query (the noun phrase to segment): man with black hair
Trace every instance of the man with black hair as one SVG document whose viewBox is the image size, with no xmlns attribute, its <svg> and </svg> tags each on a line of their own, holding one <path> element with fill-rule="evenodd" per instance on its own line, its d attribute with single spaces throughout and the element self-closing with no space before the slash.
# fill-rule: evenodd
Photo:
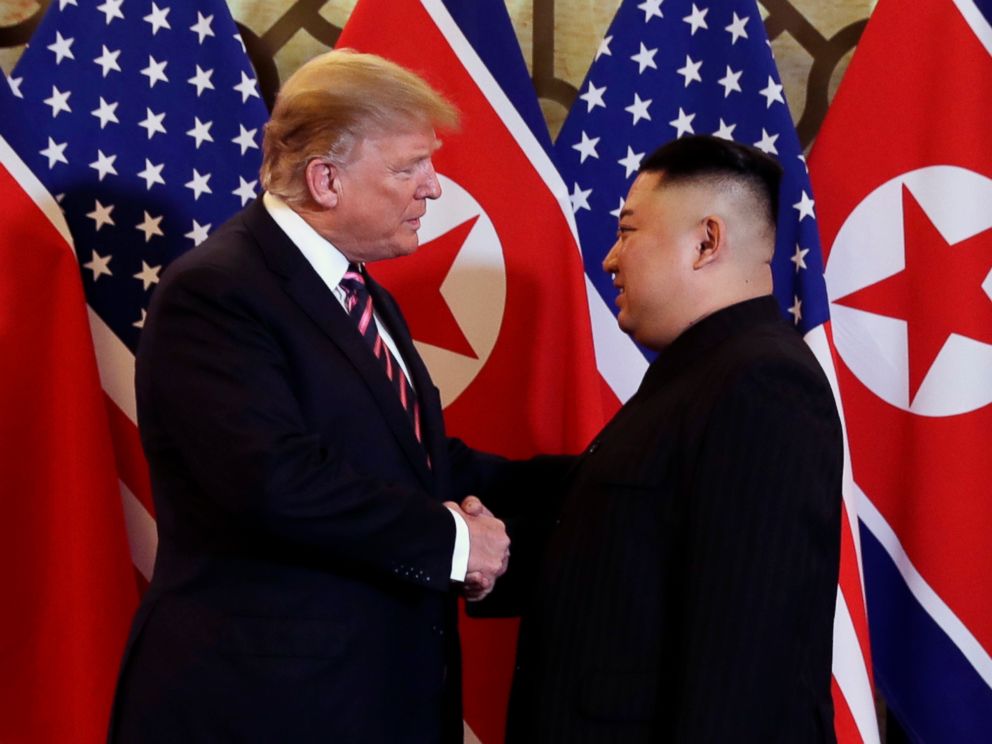
<svg viewBox="0 0 992 744">
<path fill-rule="evenodd" d="M 539 570 L 516 561 L 509 572 L 528 572 L 534 583 L 526 598 L 510 712 L 509 742 L 712 742 L 834 742 L 831 690 L 832 625 L 839 561 L 842 460 L 842 431 L 829 383 L 808 346 L 784 320 L 770 292 L 780 166 L 755 149 L 711 137 L 688 137 L 669 143 L 645 159 L 620 213 L 618 239 L 602 264 L 615 278 L 620 327 L 658 354 L 637 391 L 563 477 L 562 496 L 541 535 Z M 490 499 L 496 515 L 534 527 L 533 505 Z"/>
</svg>

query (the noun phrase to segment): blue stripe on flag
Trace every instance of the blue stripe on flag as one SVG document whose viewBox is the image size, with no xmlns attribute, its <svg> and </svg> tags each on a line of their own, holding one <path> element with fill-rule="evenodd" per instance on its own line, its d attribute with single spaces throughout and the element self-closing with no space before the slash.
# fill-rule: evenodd
<svg viewBox="0 0 992 744">
<path fill-rule="evenodd" d="M 992 23 L 992 0 L 974 0 L 975 4 L 991 25 Z"/>
<path fill-rule="evenodd" d="M 867 597 L 873 658 L 877 685 L 901 723 L 913 722 L 913 739 L 930 744 L 967 744 L 986 740 L 992 729 L 992 691 L 955 645 L 913 596 L 889 555 L 867 527 L 862 525 L 861 534 L 863 559 L 866 574 L 873 578 L 867 584 Z"/>
<path fill-rule="evenodd" d="M 552 148 L 549 132 L 509 15 L 503 0 L 443 0 L 445 6 L 467 39 L 544 149 L 550 152 Z"/>
</svg>

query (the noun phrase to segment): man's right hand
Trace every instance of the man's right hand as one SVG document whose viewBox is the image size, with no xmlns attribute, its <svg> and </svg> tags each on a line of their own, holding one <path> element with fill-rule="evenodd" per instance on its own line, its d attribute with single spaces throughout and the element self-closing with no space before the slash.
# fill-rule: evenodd
<svg viewBox="0 0 992 744">
<path fill-rule="evenodd" d="M 494 588 L 496 579 L 505 573 L 508 565 L 510 540 L 507 535 L 504 523 L 495 517 L 474 497 L 468 497 L 473 501 L 463 502 L 463 506 L 469 509 L 459 509 L 469 529 L 469 553 L 466 577 L 466 598 L 471 601 L 477 601 L 487 595 Z M 452 502 L 449 507 L 455 506 Z"/>
</svg>

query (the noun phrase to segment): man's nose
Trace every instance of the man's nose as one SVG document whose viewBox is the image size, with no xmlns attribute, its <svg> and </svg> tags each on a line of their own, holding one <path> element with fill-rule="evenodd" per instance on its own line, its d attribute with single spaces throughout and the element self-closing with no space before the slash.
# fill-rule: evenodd
<svg viewBox="0 0 992 744">
<path fill-rule="evenodd" d="M 436 199 L 440 197 L 442 190 L 436 172 L 432 163 L 427 166 L 427 172 L 419 190 L 418 198 Z"/>
<path fill-rule="evenodd" d="M 618 256 L 621 249 L 621 244 L 619 239 L 617 239 L 604 259 L 602 263 L 603 270 L 608 273 L 615 274 L 618 270 Z"/>
</svg>

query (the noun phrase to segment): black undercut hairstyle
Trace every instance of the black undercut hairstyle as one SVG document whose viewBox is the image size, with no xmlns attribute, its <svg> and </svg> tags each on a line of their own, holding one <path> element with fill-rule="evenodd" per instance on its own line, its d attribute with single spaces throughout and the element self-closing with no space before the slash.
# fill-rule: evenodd
<svg viewBox="0 0 992 744">
<path fill-rule="evenodd" d="M 642 161 L 639 172 L 655 173 L 663 172 L 666 184 L 728 179 L 747 186 L 767 205 L 770 224 L 774 227 L 777 223 L 779 187 L 783 170 L 777 161 L 756 148 L 708 135 L 693 135 L 673 140 L 658 148 Z"/>
</svg>

